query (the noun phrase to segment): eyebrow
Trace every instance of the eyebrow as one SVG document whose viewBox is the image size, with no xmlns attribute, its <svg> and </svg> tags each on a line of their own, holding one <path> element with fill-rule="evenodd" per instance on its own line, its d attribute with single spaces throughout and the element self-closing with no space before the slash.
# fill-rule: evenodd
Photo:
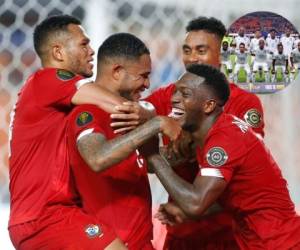
<svg viewBox="0 0 300 250">
<path fill-rule="evenodd" d="M 197 50 L 200 49 L 207 49 L 209 46 L 210 45 L 200 44 L 195 46 Z M 181 47 L 184 49 L 191 49 L 191 47 L 185 44 Z"/>
</svg>

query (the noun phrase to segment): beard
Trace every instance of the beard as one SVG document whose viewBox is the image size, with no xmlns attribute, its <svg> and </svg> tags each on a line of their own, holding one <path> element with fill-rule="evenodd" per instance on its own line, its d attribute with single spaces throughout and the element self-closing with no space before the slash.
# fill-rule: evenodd
<svg viewBox="0 0 300 250">
<path fill-rule="evenodd" d="M 192 133 L 196 131 L 197 131 L 198 127 L 197 124 L 193 123 L 185 123 L 182 125 L 182 129 L 191 133 Z"/>
</svg>

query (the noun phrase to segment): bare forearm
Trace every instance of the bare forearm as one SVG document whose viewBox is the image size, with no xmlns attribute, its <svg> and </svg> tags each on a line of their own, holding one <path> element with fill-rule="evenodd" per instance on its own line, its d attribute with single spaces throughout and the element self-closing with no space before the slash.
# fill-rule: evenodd
<svg viewBox="0 0 300 250">
<path fill-rule="evenodd" d="M 191 217 L 197 217 L 202 214 L 204 209 L 199 209 L 199 205 L 202 205 L 197 202 L 198 198 L 197 199 L 196 191 L 194 185 L 187 182 L 178 176 L 172 169 L 168 162 L 159 155 L 154 155 L 147 158 L 157 176 L 165 188 L 172 198 L 178 205 L 183 211 L 186 214 Z M 195 213 L 196 210 L 197 216 Z"/>
<path fill-rule="evenodd" d="M 72 99 L 72 103 L 75 105 L 86 104 L 92 104 L 96 105 L 107 112 L 110 113 L 116 112 L 115 108 L 113 108 L 117 105 L 121 105 L 126 99 L 116 95 L 109 91 L 93 83 L 87 83 L 78 89 L 78 90 L 75 94 Z"/>
<path fill-rule="evenodd" d="M 130 132 L 126 134 L 108 141 L 101 140 L 101 138 L 97 139 L 95 134 L 91 134 L 91 138 L 83 138 L 78 145 L 78 149 L 82 156 L 94 171 L 102 171 L 118 163 L 127 157 L 135 150 L 153 136 L 157 134 L 160 130 L 160 125 L 161 121 L 159 117 L 155 117 L 149 121 Z"/>
</svg>

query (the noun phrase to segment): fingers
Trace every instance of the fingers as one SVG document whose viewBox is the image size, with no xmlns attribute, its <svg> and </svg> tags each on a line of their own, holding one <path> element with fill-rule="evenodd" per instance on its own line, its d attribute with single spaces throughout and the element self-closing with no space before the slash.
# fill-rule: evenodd
<svg viewBox="0 0 300 250">
<path fill-rule="evenodd" d="M 132 130 L 136 128 L 136 126 L 128 126 L 130 127 L 126 127 L 114 130 L 114 132 L 115 134 L 127 132 Z"/>
<path fill-rule="evenodd" d="M 110 124 L 112 128 L 128 127 L 135 126 L 139 125 L 139 122 L 137 121 L 121 121 L 115 122 L 115 121 Z"/>
<path fill-rule="evenodd" d="M 127 120 L 138 120 L 139 118 L 138 114 L 134 113 L 127 114 L 123 113 L 119 113 L 121 114 L 112 114 L 110 115 L 111 119 Z"/>
<path fill-rule="evenodd" d="M 120 112 L 131 113 L 137 112 L 138 104 L 133 102 L 125 102 L 121 105 L 115 106 L 115 109 Z"/>
</svg>

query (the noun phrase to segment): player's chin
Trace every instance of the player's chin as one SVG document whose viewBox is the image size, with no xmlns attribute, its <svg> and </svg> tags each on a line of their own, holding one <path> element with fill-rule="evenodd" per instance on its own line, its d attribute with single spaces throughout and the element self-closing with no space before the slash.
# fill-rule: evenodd
<svg viewBox="0 0 300 250">
<path fill-rule="evenodd" d="M 137 91 L 139 92 L 134 92 L 131 96 L 132 101 L 135 101 L 136 102 L 140 100 L 142 96 L 142 91 Z"/>
<path fill-rule="evenodd" d="M 93 72 L 92 68 L 87 68 L 84 72 L 84 76 L 88 78 L 88 77 L 92 77 L 93 76 Z"/>
</svg>

